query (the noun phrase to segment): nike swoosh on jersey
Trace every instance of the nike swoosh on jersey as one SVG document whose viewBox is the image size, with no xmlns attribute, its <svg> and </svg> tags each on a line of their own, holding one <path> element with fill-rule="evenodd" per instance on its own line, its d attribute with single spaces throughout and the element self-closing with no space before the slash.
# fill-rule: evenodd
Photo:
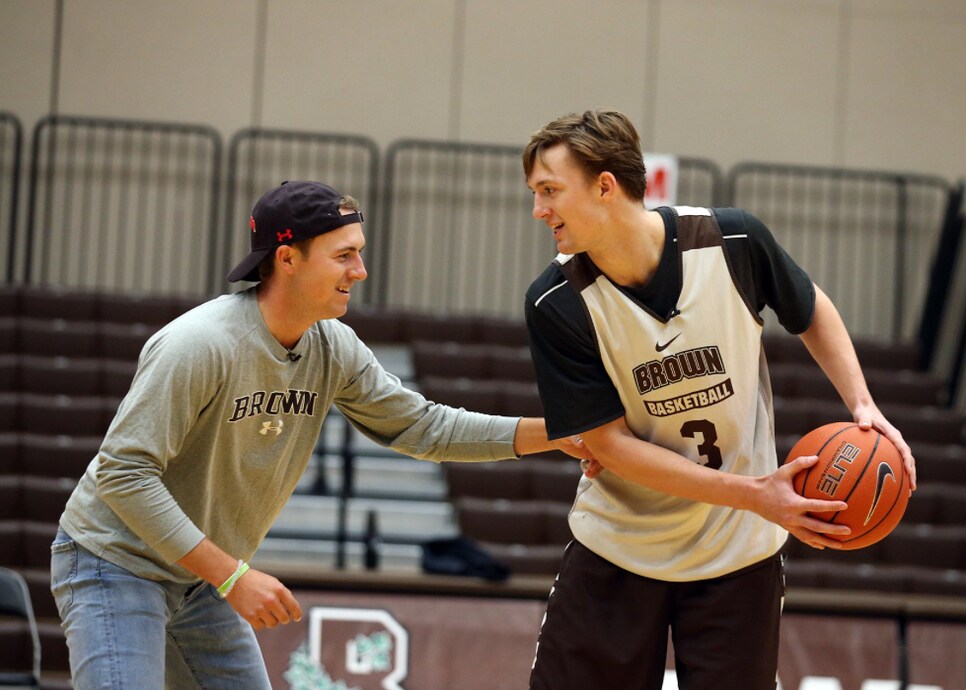
<svg viewBox="0 0 966 690">
<path fill-rule="evenodd" d="M 674 342 L 681 334 L 680 332 L 665 344 L 656 343 L 655 348 L 657 352 L 662 352 Z"/>
<path fill-rule="evenodd" d="M 880 499 L 886 478 L 889 477 L 896 481 L 894 473 L 890 465 L 885 462 L 880 462 L 877 473 L 876 487 L 871 506 L 863 525 L 868 524 L 875 510 Z"/>
</svg>

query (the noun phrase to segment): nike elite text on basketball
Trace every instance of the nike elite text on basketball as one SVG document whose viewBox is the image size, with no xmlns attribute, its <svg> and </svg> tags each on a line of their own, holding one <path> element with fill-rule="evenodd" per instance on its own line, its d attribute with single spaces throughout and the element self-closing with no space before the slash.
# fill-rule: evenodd
<svg viewBox="0 0 966 690">
<path fill-rule="evenodd" d="M 834 497 L 839 485 L 849 466 L 853 463 L 860 453 L 860 448 L 846 441 L 838 449 L 832 461 L 825 469 L 817 487 L 830 498 Z"/>
</svg>

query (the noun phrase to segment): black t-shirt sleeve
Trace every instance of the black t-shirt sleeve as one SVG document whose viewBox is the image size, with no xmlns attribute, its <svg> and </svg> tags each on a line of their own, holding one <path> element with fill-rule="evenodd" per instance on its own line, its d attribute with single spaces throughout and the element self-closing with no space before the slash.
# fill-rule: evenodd
<svg viewBox="0 0 966 690">
<path fill-rule="evenodd" d="M 578 297 L 559 271 L 552 267 L 541 277 L 553 279 L 537 281 L 527 294 L 525 309 L 531 352 L 550 439 L 562 438 L 594 428 L 625 415 L 618 393 L 605 369 L 589 326 L 589 322 Z M 560 286 L 548 293 L 555 286 Z"/>
<path fill-rule="evenodd" d="M 740 287 L 751 304 L 760 314 L 767 305 L 774 311 L 780 324 L 791 334 L 800 334 L 809 328 L 813 314 L 815 298 L 814 286 L 809 276 L 776 240 L 767 226 L 759 219 L 750 213 L 740 209 L 715 209 L 731 264 Z"/>
</svg>

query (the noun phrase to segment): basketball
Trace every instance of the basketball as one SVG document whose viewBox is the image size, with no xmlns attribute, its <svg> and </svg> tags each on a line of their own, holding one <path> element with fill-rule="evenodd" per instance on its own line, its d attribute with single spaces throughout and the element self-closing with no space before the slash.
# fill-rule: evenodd
<svg viewBox="0 0 966 690">
<path fill-rule="evenodd" d="M 798 494 L 807 498 L 845 501 L 849 508 L 838 512 L 809 513 L 813 517 L 831 523 L 848 525 L 852 531 L 848 536 L 825 535 L 842 542 L 842 548 L 848 550 L 863 548 L 881 540 L 895 528 L 905 512 L 909 496 L 909 481 L 899 452 L 891 442 L 874 429 L 863 431 L 854 422 L 836 422 L 816 428 L 801 438 L 789 452 L 786 463 L 802 456 L 816 455 L 819 459 L 815 465 L 795 475 L 793 483 Z"/>
</svg>

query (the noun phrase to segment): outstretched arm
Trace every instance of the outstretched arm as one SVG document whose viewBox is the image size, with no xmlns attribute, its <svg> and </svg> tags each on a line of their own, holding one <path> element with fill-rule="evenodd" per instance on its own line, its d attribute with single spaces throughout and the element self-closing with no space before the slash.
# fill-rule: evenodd
<svg viewBox="0 0 966 690">
<path fill-rule="evenodd" d="M 912 490 L 916 489 L 916 466 L 911 450 L 899 431 L 886 419 L 872 399 L 859 363 L 853 344 L 839 313 L 827 295 L 816 286 L 816 298 L 813 318 L 810 326 L 800 337 L 810 353 L 832 383 L 853 416 L 854 421 L 863 429 L 875 428 L 896 446 L 902 457 Z"/>
<path fill-rule="evenodd" d="M 523 417 L 518 423 L 514 437 L 514 451 L 518 456 L 554 450 L 559 450 L 573 457 L 583 460 L 592 460 L 593 456 L 579 436 L 575 436 L 549 441 L 544 418 L 531 418 Z"/>
</svg>

